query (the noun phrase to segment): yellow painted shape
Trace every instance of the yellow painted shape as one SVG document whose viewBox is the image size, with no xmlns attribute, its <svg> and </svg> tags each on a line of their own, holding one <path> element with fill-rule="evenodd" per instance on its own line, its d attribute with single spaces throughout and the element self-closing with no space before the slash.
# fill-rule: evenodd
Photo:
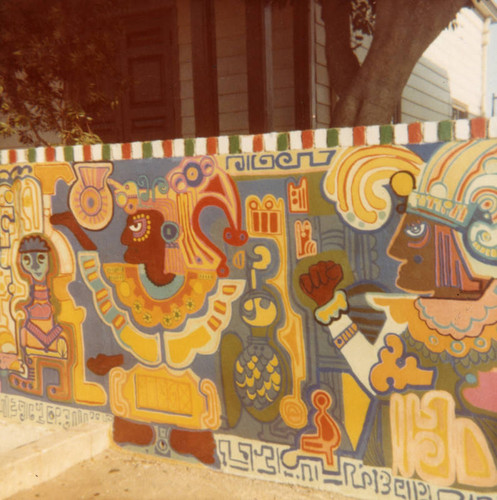
<svg viewBox="0 0 497 500">
<path fill-rule="evenodd" d="M 351 375 L 347 373 L 343 373 L 342 378 L 344 417 L 344 425 L 354 450 L 356 450 L 359 440 L 363 431 L 365 421 L 370 404 L 370 399 Z"/>
<path fill-rule="evenodd" d="M 271 262 L 271 254 L 268 248 L 262 245 L 258 245 L 254 249 L 255 254 L 261 257 L 258 261 L 254 262 L 253 268 L 259 270 L 264 270 L 268 268 Z"/>
<path fill-rule="evenodd" d="M 207 344 L 211 337 L 211 336 L 205 326 L 201 326 L 184 337 L 171 339 L 168 343 L 168 348 L 170 352 L 170 360 L 172 365 L 178 365 L 184 362 L 188 358 L 190 351 L 197 350 Z"/>
<path fill-rule="evenodd" d="M 246 285 L 244 280 L 226 280 L 219 280 L 215 293 L 208 298 L 208 310 L 202 317 L 188 319 L 184 328 L 181 332 L 168 332 L 164 334 L 165 353 L 167 364 L 176 369 L 186 368 L 191 365 L 197 354 L 209 355 L 215 353 L 218 349 L 222 333 L 227 327 L 231 319 L 232 307 L 233 302 L 241 296 Z"/>
<path fill-rule="evenodd" d="M 43 194 L 54 195 L 57 181 L 62 180 L 69 186 L 76 178 L 71 166 L 67 163 L 63 162 L 56 163 L 37 163 L 33 164 L 33 170 L 36 177 L 40 180 Z"/>
<path fill-rule="evenodd" d="M 280 403 L 280 414 L 284 422 L 291 428 L 300 429 L 307 424 L 308 409 L 302 399 L 301 386 L 306 376 L 306 357 L 303 333 L 302 318 L 293 310 L 288 293 L 289 283 L 287 274 L 288 264 L 288 241 L 285 231 L 259 232 L 255 231 L 253 220 L 254 213 L 260 213 L 269 211 L 278 218 L 280 228 L 286 228 L 284 200 L 280 198 L 276 199 L 273 195 L 268 195 L 261 199 L 253 195 L 247 198 L 246 203 L 247 223 L 249 235 L 273 240 L 277 244 L 279 254 L 278 269 L 274 277 L 268 280 L 269 284 L 273 285 L 279 292 L 285 313 L 285 324 L 281 326 L 277 333 L 278 338 L 290 357 L 291 365 L 292 393 L 283 397 Z M 265 245 L 258 245 L 254 252 L 262 257 L 253 266 L 252 286 L 255 286 L 255 270 L 262 270 L 267 269 L 272 259 L 271 253 Z"/>
<path fill-rule="evenodd" d="M 151 363 L 156 363 L 159 358 L 159 350 L 157 340 L 155 336 L 149 337 L 137 332 L 128 325 L 126 325 L 123 329 L 120 335 L 121 340 L 135 353 L 137 357 Z"/>
<path fill-rule="evenodd" d="M 248 311 L 255 311 L 254 319 L 252 320 L 245 316 L 243 318 L 244 322 L 252 326 L 257 327 L 262 327 L 271 325 L 275 320 L 277 316 L 277 309 L 275 304 L 271 302 L 267 308 L 262 307 L 260 303 L 264 300 L 260 297 L 256 297 L 256 298 L 249 300 L 244 303 L 244 308 Z"/>
<path fill-rule="evenodd" d="M 238 269 L 243 269 L 245 266 L 246 258 L 246 254 L 244 250 L 238 250 L 240 251 L 236 252 L 232 259 L 232 262 L 234 266 Z"/>
<path fill-rule="evenodd" d="M 457 460 L 457 475 L 458 479 L 461 483 L 481 487 L 489 487 L 497 485 L 497 470 L 484 434 L 476 423 L 467 418 L 457 418 L 456 421 L 458 453 Z"/>
<path fill-rule="evenodd" d="M 112 368 L 109 378 L 110 403 L 112 411 L 115 415 L 125 418 L 130 418 L 137 421 L 176 425 L 188 429 L 199 429 L 214 428 L 220 424 L 220 403 L 215 385 L 209 381 L 201 380 L 192 370 L 180 371 L 172 370 L 164 365 L 156 368 L 149 368 L 141 365 L 137 365 L 127 372 L 121 368 Z"/>
<path fill-rule="evenodd" d="M 221 404 L 216 385 L 210 379 L 203 379 L 200 384 L 201 392 L 206 395 L 209 402 L 207 414 L 203 417 L 202 422 L 206 428 L 214 430 L 219 428 L 221 423 Z"/>
<path fill-rule="evenodd" d="M 404 477 L 412 477 L 415 472 L 422 480 L 446 486 L 452 485 L 456 479 L 456 465 L 457 451 L 454 446 L 455 410 L 455 404 L 451 395 L 444 391 L 429 391 L 423 395 L 421 399 L 415 394 L 409 393 L 404 396 L 396 393 L 391 396 L 390 403 L 390 418 L 392 442 L 392 474 L 399 474 Z"/>
<path fill-rule="evenodd" d="M 114 297 L 111 288 L 102 280 L 100 272 L 101 266 L 97 252 L 79 252 L 79 262 L 81 273 L 86 284 L 93 296 L 95 309 L 97 313 L 104 322 L 111 327 L 114 337 L 121 347 L 129 352 L 143 363 L 158 364 L 161 360 L 161 355 L 159 345 L 159 334 L 146 334 L 131 327 L 129 317 L 127 313 L 116 306 Z M 96 296 L 103 297 L 104 291 L 109 298 L 118 314 L 113 318 L 109 318 L 104 315 L 101 310 Z M 90 280 L 90 276 L 95 274 L 96 278 L 101 280 L 101 286 L 95 288 Z M 93 267 L 88 264 L 94 263 Z"/>
<path fill-rule="evenodd" d="M 403 171 L 394 174 L 391 179 L 391 185 L 394 192 L 399 196 L 406 197 L 413 191 L 415 187 L 415 179 L 410 173 Z"/>
<path fill-rule="evenodd" d="M 8 352 L 2 347 L 6 347 L 10 345 L 15 346 L 15 340 L 11 332 L 7 330 L 0 330 L 0 352 Z"/>
</svg>

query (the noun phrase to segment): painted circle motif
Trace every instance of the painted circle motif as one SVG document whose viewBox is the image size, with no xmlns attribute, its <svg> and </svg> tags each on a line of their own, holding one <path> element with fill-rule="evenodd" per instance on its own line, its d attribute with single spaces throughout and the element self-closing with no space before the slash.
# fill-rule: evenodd
<svg viewBox="0 0 497 500">
<path fill-rule="evenodd" d="M 203 174 L 201 169 L 199 165 L 195 163 L 191 162 L 185 168 L 184 173 L 186 180 L 187 184 L 191 187 L 196 187 L 202 182 L 203 178 Z"/>
<path fill-rule="evenodd" d="M 100 194 L 98 190 L 91 186 L 87 186 L 82 192 L 80 198 L 80 203 L 81 209 L 85 212 L 90 216 L 94 216 L 98 214 L 102 207 L 102 199 Z"/>
<path fill-rule="evenodd" d="M 464 347 L 464 343 L 460 341 L 453 341 L 451 344 L 451 350 L 455 352 L 455 353 L 459 353 L 463 351 L 465 346 Z"/>
<path fill-rule="evenodd" d="M 317 391 L 313 396 L 313 402 L 316 408 L 320 409 L 324 409 L 328 408 L 331 404 L 331 398 L 328 394 L 323 391 Z"/>
<path fill-rule="evenodd" d="M 166 243 L 172 243 L 178 239 L 180 233 L 179 226 L 175 222 L 171 221 L 166 221 L 162 226 L 162 236 Z"/>
<path fill-rule="evenodd" d="M 486 339 L 484 338 L 479 337 L 474 339 L 474 343 L 475 347 L 480 349 L 484 349 L 487 347 L 488 343 Z"/>
<path fill-rule="evenodd" d="M 430 344 L 434 345 L 438 345 L 439 343 L 439 339 L 434 335 L 430 335 L 429 340 Z"/>
<path fill-rule="evenodd" d="M 14 194 L 10 189 L 6 191 L 4 195 L 6 203 L 11 204 L 14 202 Z"/>
</svg>

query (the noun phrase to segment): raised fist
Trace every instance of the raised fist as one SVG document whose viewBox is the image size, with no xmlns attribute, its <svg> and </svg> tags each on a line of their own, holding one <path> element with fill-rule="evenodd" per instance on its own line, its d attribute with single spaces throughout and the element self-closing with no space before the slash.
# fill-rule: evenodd
<svg viewBox="0 0 497 500">
<path fill-rule="evenodd" d="M 327 303 L 333 298 L 336 287 L 343 277 L 342 267 L 338 264 L 332 261 L 321 261 L 309 267 L 308 273 L 301 275 L 299 280 L 300 286 L 304 293 L 314 300 L 319 308 Z"/>
</svg>

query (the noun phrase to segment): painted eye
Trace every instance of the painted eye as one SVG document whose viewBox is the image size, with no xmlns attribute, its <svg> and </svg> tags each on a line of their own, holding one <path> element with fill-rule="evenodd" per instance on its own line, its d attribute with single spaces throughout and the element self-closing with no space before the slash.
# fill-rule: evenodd
<svg viewBox="0 0 497 500">
<path fill-rule="evenodd" d="M 150 215 L 140 214 L 134 218 L 131 224 L 128 225 L 129 230 L 132 232 L 133 239 L 136 241 L 142 241 L 146 239 L 149 235 L 151 230 L 151 222 Z"/>
<path fill-rule="evenodd" d="M 134 233 L 136 233 L 140 232 L 143 227 L 143 223 L 142 221 L 138 221 L 131 225 L 129 225 L 129 229 Z"/>
<path fill-rule="evenodd" d="M 409 237 L 414 238 L 418 238 L 422 237 L 425 233 L 428 226 L 424 223 L 416 223 L 408 226 L 404 229 L 405 232 Z"/>
<path fill-rule="evenodd" d="M 31 257 L 28 255 L 24 255 L 23 258 L 23 263 L 24 265 L 29 266 L 31 263 Z"/>
<path fill-rule="evenodd" d="M 43 254 L 39 254 L 37 257 L 37 259 L 38 263 L 43 264 L 46 260 L 46 256 Z"/>
</svg>

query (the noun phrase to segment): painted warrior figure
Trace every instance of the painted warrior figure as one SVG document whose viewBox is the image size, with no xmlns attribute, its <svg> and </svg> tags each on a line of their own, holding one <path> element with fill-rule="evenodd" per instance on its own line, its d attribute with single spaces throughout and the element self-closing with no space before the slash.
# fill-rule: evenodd
<svg viewBox="0 0 497 500">
<path fill-rule="evenodd" d="M 497 483 L 497 469 L 492 441 L 497 425 L 497 394 L 494 389 L 497 378 L 496 360 L 497 321 L 497 148 L 493 140 L 465 143 L 449 143 L 440 147 L 419 173 L 403 159 L 413 157 L 411 152 L 395 147 L 347 151 L 330 170 L 327 187 L 345 220 L 361 231 L 379 229 L 382 219 L 364 208 L 381 191 L 372 189 L 368 192 L 356 191 L 352 197 L 356 204 L 351 210 L 346 183 L 364 186 L 379 173 L 375 169 L 379 164 L 390 175 L 396 166 L 403 165 L 389 180 L 389 187 L 398 197 L 405 197 L 404 214 L 387 248 L 387 255 L 398 264 L 396 282 L 398 293 L 370 293 L 365 297 L 372 310 L 384 312 L 386 320 L 373 343 L 364 334 L 365 328 L 353 320 L 346 290 L 335 290 L 344 277 L 340 262 L 322 261 L 309 267 L 308 272 L 300 275 L 300 288 L 316 302 L 315 319 L 328 327 L 335 347 L 342 353 L 362 388 L 389 410 L 376 414 L 375 429 L 380 429 L 389 419 L 390 435 L 384 434 L 382 449 L 392 448 L 392 469 L 409 478 L 415 471 L 423 479 L 449 485 L 456 481 L 473 486 L 494 487 Z M 471 442 L 479 456 L 453 444 L 426 446 L 426 442 L 435 443 L 437 430 L 456 422 L 448 434 L 454 443 Z M 367 447 L 373 461 L 377 451 L 378 435 L 373 433 Z M 427 414 L 437 405 L 447 408 L 428 424 Z M 347 182 L 347 172 L 355 171 L 351 165 L 364 176 Z M 451 465 L 444 470 L 441 464 L 444 460 Z M 469 410 L 472 416 L 471 421 L 465 418 Z"/>
</svg>

